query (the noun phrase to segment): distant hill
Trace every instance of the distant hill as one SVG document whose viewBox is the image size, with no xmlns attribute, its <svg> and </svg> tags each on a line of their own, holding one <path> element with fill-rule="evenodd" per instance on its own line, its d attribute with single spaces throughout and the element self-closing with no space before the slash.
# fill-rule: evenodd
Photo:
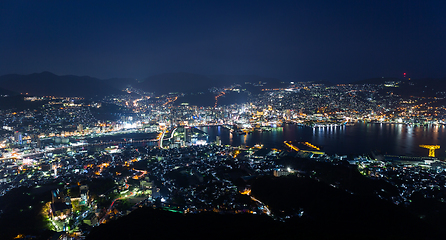
<svg viewBox="0 0 446 240">
<path fill-rule="evenodd" d="M 188 93 L 193 92 L 205 92 L 210 88 L 220 84 L 208 77 L 202 75 L 189 73 L 168 73 L 164 74 L 155 75 L 147 78 L 142 82 L 137 87 L 147 92 L 154 92 L 158 95 L 176 92 Z"/>
<path fill-rule="evenodd" d="M 262 89 L 284 88 L 289 86 L 290 82 L 286 82 L 279 80 L 281 79 L 273 78 L 262 77 L 255 75 L 211 75 L 209 77 L 214 79 L 219 82 L 225 83 L 224 86 L 229 86 L 235 84 L 240 84 L 241 88 L 246 90 L 254 94 L 262 93 Z"/>
<path fill-rule="evenodd" d="M 383 77 L 379 78 L 372 78 L 358 81 L 352 82 L 350 83 L 353 84 L 384 84 L 385 82 L 392 81 L 402 81 L 402 79 L 389 77 Z"/>
<path fill-rule="evenodd" d="M 0 88 L 0 96 L 11 96 L 20 95 L 16 92 L 12 91 L 2 88 Z"/>
<path fill-rule="evenodd" d="M 189 105 L 196 106 L 210 107 L 214 106 L 216 102 L 215 98 L 216 94 L 209 92 L 199 94 L 189 94 L 179 97 L 177 101 L 174 102 L 174 105 L 180 105 L 184 103 L 188 103 Z M 243 92 L 239 93 L 235 92 L 227 92 L 226 94 L 219 97 L 217 103 L 218 106 L 224 105 L 239 104 L 247 102 L 249 96 L 247 92 Z"/>
<path fill-rule="evenodd" d="M 248 82 L 252 84 L 265 83 L 268 85 L 276 85 L 281 83 L 282 81 L 276 78 L 272 78 L 262 77 L 255 75 L 223 75 L 219 74 L 221 75 L 209 75 L 208 77 L 220 82 L 232 84 L 234 83 L 243 84 L 247 82 Z"/>
<path fill-rule="evenodd" d="M 446 78 L 429 78 L 413 79 L 409 80 L 408 78 L 400 79 L 402 78 L 373 78 L 355 82 L 351 84 L 384 84 L 393 82 L 398 84 L 388 86 L 385 90 L 388 91 L 392 91 L 393 93 L 407 97 L 409 96 L 428 97 L 446 97 Z"/>
<path fill-rule="evenodd" d="M 425 78 L 421 79 L 417 79 L 402 81 L 399 88 L 394 89 L 394 93 L 404 96 L 408 96 L 431 97 L 445 97 L 446 93 L 446 78 L 432 79 L 434 78 Z"/>
<path fill-rule="evenodd" d="M 52 96 L 91 97 L 118 94 L 122 94 L 122 90 L 128 87 L 132 87 L 140 89 L 146 92 L 153 92 L 157 95 L 161 95 L 171 93 L 186 93 L 184 94 L 208 93 L 210 89 L 215 88 L 230 87 L 228 86 L 239 84 L 241 89 L 245 89 L 251 93 L 260 93 L 262 89 L 284 87 L 289 86 L 288 82 L 283 82 L 275 78 L 267 78 L 254 75 L 211 75 L 207 76 L 198 74 L 179 72 L 181 73 L 168 73 L 151 76 L 141 81 L 131 78 L 114 78 L 102 80 L 97 78 L 86 76 L 64 75 L 60 76 L 49 72 L 43 72 L 26 75 L 11 74 L 0 76 L 0 95 L 16 95 L 25 94 L 37 96 Z"/>
<path fill-rule="evenodd" d="M 289 83 L 283 83 L 278 79 L 261 77 L 253 75 L 203 75 L 188 73 L 167 73 L 165 74 L 155 75 L 147 78 L 137 86 L 141 89 L 148 92 L 155 92 L 157 95 L 175 92 L 190 93 L 195 92 L 208 92 L 209 89 L 215 87 L 219 88 L 222 87 L 228 87 L 235 84 L 240 84 L 244 88 L 249 88 L 248 91 L 255 91 L 260 90 L 263 88 L 270 88 L 284 86 Z M 253 84 L 262 86 L 253 87 Z"/>
<path fill-rule="evenodd" d="M 82 97 L 91 97 L 123 93 L 121 91 L 108 85 L 102 80 L 87 76 L 77 76 L 71 75 L 59 76 L 49 72 L 43 72 L 41 73 L 35 73 L 27 75 L 12 74 L 0 76 L 0 84 L 4 89 L 20 93 L 38 96 L 59 96 Z"/>
<path fill-rule="evenodd" d="M 133 78 L 113 78 L 109 79 L 101 80 L 105 82 L 105 84 L 116 89 L 121 90 L 126 88 L 130 86 L 135 87 L 139 84 L 137 80 Z"/>
<path fill-rule="evenodd" d="M 335 84 L 329 81 L 325 80 L 320 80 L 322 81 L 316 81 L 312 83 L 315 84 L 324 84 L 326 86 L 334 86 Z"/>
</svg>

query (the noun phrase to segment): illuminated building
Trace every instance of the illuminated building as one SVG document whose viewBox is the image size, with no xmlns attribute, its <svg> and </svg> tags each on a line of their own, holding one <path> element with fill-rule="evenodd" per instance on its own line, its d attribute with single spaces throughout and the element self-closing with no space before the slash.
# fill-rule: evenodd
<svg viewBox="0 0 446 240">
<path fill-rule="evenodd" d="M 145 190 L 147 195 L 151 196 L 152 198 L 152 194 L 155 189 L 156 192 L 156 188 L 153 182 L 151 181 L 150 181 L 149 177 L 146 177 L 144 180 L 140 181 L 140 185 L 141 189 Z"/>
<path fill-rule="evenodd" d="M 283 168 L 279 169 L 275 169 L 273 174 L 274 174 L 275 177 L 287 176 L 295 173 L 294 171 L 289 168 L 285 169 L 281 169 Z"/>
<path fill-rule="evenodd" d="M 87 185 L 81 185 L 79 189 L 80 191 L 81 202 L 80 203 L 84 205 L 84 204 L 88 204 L 89 200 L 89 189 Z"/>
<path fill-rule="evenodd" d="M 21 132 L 17 131 L 15 131 L 14 134 L 14 140 L 20 144 L 22 144 L 22 139 L 23 137 Z"/>
<path fill-rule="evenodd" d="M 52 218 L 55 219 L 65 219 L 70 213 L 71 215 L 72 206 L 70 197 L 66 196 L 58 189 L 51 192 L 52 196 L 52 201 L 50 210 Z"/>
</svg>

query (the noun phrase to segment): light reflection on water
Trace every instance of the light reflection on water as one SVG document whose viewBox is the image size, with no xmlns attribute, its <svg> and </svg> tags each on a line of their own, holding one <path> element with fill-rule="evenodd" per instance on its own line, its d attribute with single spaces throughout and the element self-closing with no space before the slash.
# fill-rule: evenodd
<svg viewBox="0 0 446 240">
<path fill-rule="evenodd" d="M 420 144 L 436 144 L 443 147 L 436 151 L 436 155 L 442 160 L 446 157 L 446 126 L 410 126 L 399 124 L 392 124 L 358 123 L 353 126 L 332 127 L 324 128 L 311 128 L 300 126 L 293 124 L 284 124 L 282 128 L 277 128 L 271 131 L 255 132 L 244 135 L 239 135 L 231 132 L 227 129 L 222 127 L 200 127 L 200 129 L 209 134 L 209 141 L 215 141 L 215 136 L 220 135 L 222 143 L 235 146 L 242 145 L 252 146 L 256 144 L 263 144 L 267 147 L 282 147 L 283 141 L 307 141 L 321 147 L 329 154 L 360 154 L 369 153 L 374 150 L 386 154 L 414 156 L 428 156 L 428 150 L 419 147 Z"/>
</svg>

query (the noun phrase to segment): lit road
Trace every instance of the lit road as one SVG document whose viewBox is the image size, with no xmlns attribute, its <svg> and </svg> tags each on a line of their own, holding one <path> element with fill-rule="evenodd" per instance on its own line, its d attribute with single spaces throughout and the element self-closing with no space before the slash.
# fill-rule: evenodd
<svg viewBox="0 0 446 240">
<path fill-rule="evenodd" d="M 0 158 L 0 161 L 2 161 L 14 159 L 26 158 L 34 156 L 42 155 L 48 153 L 69 148 L 76 148 L 93 146 L 108 145 L 123 144 L 132 143 L 153 142 L 160 141 L 157 139 L 146 139 L 142 140 L 124 141 L 99 142 L 101 143 L 91 143 L 80 145 L 75 146 L 71 145 L 64 146 L 43 151 L 31 153 L 23 154 L 19 154 L 15 156 L 9 157 Z"/>
<path fill-rule="evenodd" d="M 166 131 L 167 130 L 164 130 L 160 138 L 159 137 L 160 144 L 160 148 L 163 148 L 163 144 L 164 138 Z M 178 128 L 174 128 L 171 133 L 171 136 L 170 137 L 165 139 L 165 140 L 169 140 L 173 138 L 174 134 L 177 129 Z"/>
<path fill-rule="evenodd" d="M 112 208 L 115 202 L 121 199 L 123 199 L 134 195 L 134 193 L 132 192 L 129 193 L 131 194 L 125 197 L 121 197 L 114 199 L 110 206 L 107 210 L 106 214 L 102 217 L 98 223 L 98 224 L 102 224 L 109 215 L 110 215 L 111 211 Z"/>
<path fill-rule="evenodd" d="M 267 205 L 262 202 L 261 201 L 257 199 L 252 196 L 250 196 L 251 199 L 255 201 L 260 205 L 262 206 L 268 216 L 271 216 L 271 212 L 267 206 Z"/>
<path fill-rule="evenodd" d="M 270 210 L 269 209 L 266 204 L 265 204 L 259 200 L 252 196 L 251 195 L 251 190 L 249 189 L 247 190 L 246 190 L 242 192 L 239 192 L 243 195 L 248 195 L 252 200 L 257 202 L 260 206 L 261 209 L 264 209 L 264 211 L 268 216 L 272 216 L 272 214 Z"/>
<path fill-rule="evenodd" d="M 300 149 L 291 144 L 286 141 L 284 141 L 284 144 L 293 150 L 298 152 Z"/>
</svg>

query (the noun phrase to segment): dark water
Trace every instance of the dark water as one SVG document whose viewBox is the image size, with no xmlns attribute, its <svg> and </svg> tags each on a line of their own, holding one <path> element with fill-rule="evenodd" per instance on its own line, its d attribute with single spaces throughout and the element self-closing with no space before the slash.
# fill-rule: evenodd
<svg viewBox="0 0 446 240">
<path fill-rule="evenodd" d="M 440 145 L 440 149 L 436 150 L 436 156 L 442 159 L 446 159 L 446 126 L 409 126 L 398 124 L 357 123 L 353 126 L 349 126 L 326 128 L 312 128 L 300 126 L 293 124 L 286 124 L 282 127 L 268 132 L 255 132 L 245 135 L 241 135 L 231 134 L 229 130 L 223 127 L 200 127 L 201 130 L 209 134 L 209 141 L 215 141 L 215 136 L 220 136 L 223 144 L 227 144 L 235 146 L 243 145 L 250 146 L 257 144 L 263 144 L 267 147 L 274 147 L 279 148 L 283 146 L 283 141 L 307 141 L 322 148 L 327 154 L 367 154 L 373 151 L 378 151 L 383 154 L 414 156 L 428 156 L 428 150 L 418 146 L 422 144 L 431 145 L 431 144 Z"/>
<path fill-rule="evenodd" d="M 122 133 L 110 135 L 99 135 L 92 137 L 88 137 L 84 139 L 90 144 L 105 143 L 118 144 L 121 146 L 127 145 L 142 146 L 158 146 L 158 141 L 144 141 L 147 140 L 156 139 L 158 134 L 158 133 L 142 133 L 135 132 L 137 133 Z M 50 145 L 54 143 L 54 139 L 48 139 L 50 140 L 45 140 L 44 145 Z M 109 146 L 104 144 L 105 145 L 100 145 L 92 146 L 88 147 L 92 149 L 99 147 L 101 148 Z M 70 142 L 76 142 L 77 140 L 71 137 Z"/>
<path fill-rule="evenodd" d="M 123 133 L 111 135 L 99 135 L 91 138 L 87 138 L 88 142 L 92 142 L 97 141 L 95 142 L 102 141 L 106 142 L 111 141 L 129 141 L 130 139 L 134 141 L 150 139 L 154 139 L 157 137 L 157 133 L 141 133 L 135 132 L 137 133 Z"/>
</svg>

